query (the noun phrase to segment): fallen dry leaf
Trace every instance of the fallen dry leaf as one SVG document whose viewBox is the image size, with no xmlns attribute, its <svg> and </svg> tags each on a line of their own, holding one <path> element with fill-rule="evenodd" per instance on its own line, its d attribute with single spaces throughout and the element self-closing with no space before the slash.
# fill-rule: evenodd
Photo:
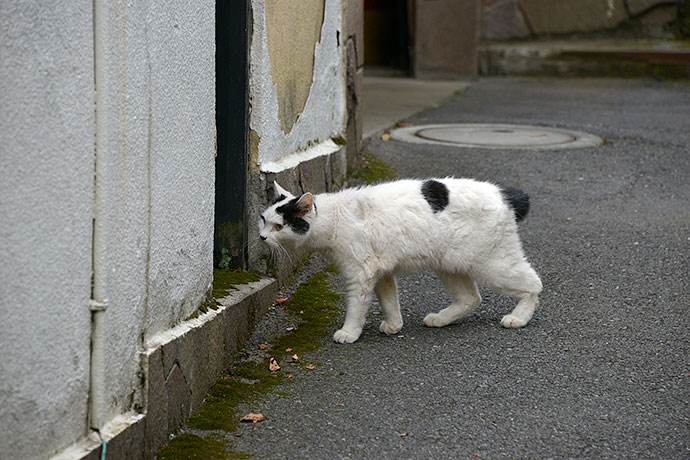
<svg viewBox="0 0 690 460">
<path fill-rule="evenodd" d="M 475 452 L 474 454 L 473 452 L 473 456 L 477 457 L 481 457 L 481 454 L 479 452 Z"/>
<path fill-rule="evenodd" d="M 386 133 L 385 133 L 381 135 L 381 139 L 384 141 L 389 141 L 391 137 L 390 134 Z"/>
<path fill-rule="evenodd" d="M 341 407 L 345 407 L 345 404 L 341 403 L 337 403 L 334 405 Z"/>
<path fill-rule="evenodd" d="M 264 350 L 268 350 L 270 347 L 268 345 L 264 344 L 259 344 L 258 347 L 259 349 Z"/>
<path fill-rule="evenodd" d="M 281 368 L 278 364 L 275 358 L 271 357 L 269 361 L 269 369 L 272 373 L 273 372 L 280 370 Z"/>
<path fill-rule="evenodd" d="M 289 378 L 293 378 L 293 375 L 287 375 L 286 378 L 291 379 Z"/>
<path fill-rule="evenodd" d="M 234 434 L 235 437 L 242 437 L 242 433 L 236 432 Z"/>
<path fill-rule="evenodd" d="M 411 123 L 397 123 L 396 126 L 399 127 L 409 127 L 414 125 Z"/>
<path fill-rule="evenodd" d="M 291 352 L 294 350 L 291 348 L 286 348 L 285 351 L 287 353 Z"/>
<path fill-rule="evenodd" d="M 297 354 L 293 354 L 292 357 L 293 362 L 295 362 L 299 361 L 299 358 Z"/>
<path fill-rule="evenodd" d="M 314 370 L 315 368 L 315 366 L 311 364 L 307 365 L 306 364 L 306 369 L 310 370 Z"/>
<path fill-rule="evenodd" d="M 302 310 L 301 309 L 299 313 L 301 314 L 304 314 L 304 311 Z"/>
<path fill-rule="evenodd" d="M 408 433 L 406 432 L 404 433 L 400 433 L 399 435 L 400 437 L 404 437 L 408 436 Z"/>
<path fill-rule="evenodd" d="M 251 422 L 252 424 L 257 423 L 265 420 L 265 416 L 262 414 L 258 413 L 249 413 L 240 419 L 240 422 L 247 423 Z"/>
<path fill-rule="evenodd" d="M 288 299 L 286 296 L 286 298 L 282 298 L 276 299 L 276 303 L 279 305 L 282 305 L 289 300 Z"/>
</svg>

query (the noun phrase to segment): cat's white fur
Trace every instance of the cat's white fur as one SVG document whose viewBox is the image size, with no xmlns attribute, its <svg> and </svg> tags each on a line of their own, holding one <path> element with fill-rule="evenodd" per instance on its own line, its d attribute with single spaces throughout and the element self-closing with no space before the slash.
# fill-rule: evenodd
<svg viewBox="0 0 690 460">
<path fill-rule="evenodd" d="M 520 299 L 515 309 L 501 320 L 502 327 L 513 328 L 524 327 L 534 314 L 542 286 L 540 279 L 525 258 L 519 237 L 514 211 L 505 202 L 499 188 L 493 184 L 466 179 L 445 178 L 435 180 L 445 185 L 448 191 L 448 204 L 443 210 L 435 212 L 421 193 L 422 180 L 403 180 L 313 196 L 309 193 L 303 194 L 296 203 L 300 215 L 310 226 L 304 234 L 295 233 L 276 209 L 295 197 L 274 182 L 275 195 L 286 197 L 263 212 L 259 235 L 271 246 L 288 248 L 303 247 L 309 250 L 321 252 L 337 266 L 347 285 L 347 306 L 345 324 L 333 336 L 335 342 L 348 343 L 356 341 L 361 334 L 373 291 L 378 295 L 384 318 L 379 330 L 387 334 L 395 334 L 401 330 L 403 323 L 398 300 L 395 276 L 399 273 L 424 269 L 434 270 L 453 299 L 451 305 L 436 313 L 429 313 L 423 320 L 428 327 L 441 327 L 457 321 L 474 310 L 481 300 L 476 283 Z"/>
</svg>

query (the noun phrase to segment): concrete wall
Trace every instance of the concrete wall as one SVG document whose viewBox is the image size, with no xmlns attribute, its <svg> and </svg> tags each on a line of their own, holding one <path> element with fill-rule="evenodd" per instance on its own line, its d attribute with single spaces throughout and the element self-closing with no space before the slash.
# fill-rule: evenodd
<svg viewBox="0 0 690 460">
<path fill-rule="evenodd" d="M 329 139 L 343 135 L 345 122 L 345 88 L 342 2 L 338 0 L 302 0 L 298 2 L 283 0 L 270 1 L 252 0 L 252 31 L 250 55 L 250 127 L 254 141 L 251 163 L 265 172 L 278 172 L 314 157 L 331 153 L 337 150 Z"/>
<path fill-rule="evenodd" d="M 96 23 L 96 43 L 102 42 L 102 60 L 98 61 L 96 71 L 98 128 L 97 143 L 98 190 L 96 226 L 104 235 L 96 251 L 95 262 L 103 265 L 103 297 L 108 298 L 107 323 L 107 419 L 136 407 L 142 407 L 139 356 L 148 337 L 172 326 L 192 314 L 203 300 L 212 282 L 215 108 L 215 8 L 213 2 L 180 4 L 173 7 L 162 1 L 128 3 L 104 2 L 102 23 Z"/>
<path fill-rule="evenodd" d="M 248 223 L 250 241 L 258 239 L 257 225 L 259 215 L 272 199 L 272 181 L 276 179 L 295 194 L 305 191 L 323 192 L 344 181 L 348 166 L 347 147 L 344 143 L 348 124 L 346 74 L 347 45 L 346 24 L 350 6 L 361 17 L 361 0 L 352 0 L 352 5 L 341 0 L 278 0 L 272 1 L 252 0 L 252 23 L 250 58 L 250 157 Z M 274 261 L 263 246 L 249 244 L 249 265 L 252 270 L 283 276 L 293 267 L 290 261 Z M 348 141 L 357 147 L 356 124 L 352 124 L 354 132 Z M 349 46 L 356 60 L 356 46 Z M 351 154 L 350 165 L 356 160 L 356 154 Z"/>
<path fill-rule="evenodd" d="M 82 0 L 70 2 L 6 1 L 0 8 L 0 221 L 0 251 L 2 255 L 0 296 L 0 459 L 42 459 L 87 433 L 87 405 L 89 380 L 91 249 L 93 190 L 93 139 L 94 135 L 92 19 L 91 2 Z"/>
<path fill-rule="evenodd" d="M 113 433 L 146 412 L 147 342 L 187 318 L 207 299 L 212 281 L 215 133 L 215 1 L 177 3 L 174 7 L 160 0 L 137 2 L 4 2 L 0 13 L 0 175 L 1 193 L 0 246 L 3 256 L 0 318 L 5 329 L 0 338 L 0 458 L 43 459 L 66 449 L 79 458 L 73 445 L 87 439 L 90 427 Z M 109 303 L 103 315 L 103 337 L 92 336 L 92 269 L 94 276 L 94 296 Z M 98 341 L 104 351 L 101 366 L 91 366 L 91 340 Z M 100 376 L 101 412 L 95 415 L 93 392 L 99 381 L 90 375 Z"/>
<path fill-rule="evenodd" d="M 488 40 L 505 40 L 543 37 L 556 35 L 598 33 L 614 33 L 626 36 L 651 37 L 672 37 L 675 31 L 679 7 L 672 2 L 660 0 L 483 0 L 482 38 Z"/>
<path fill-rule="evenodd" d="M 415 78 L 426 79 L 461 79 L 477 77 L 477 47 L 480 35 L 481 4 L 479 0 L 415 0 L 413 49 L 412 70 Z"/>
</svg>

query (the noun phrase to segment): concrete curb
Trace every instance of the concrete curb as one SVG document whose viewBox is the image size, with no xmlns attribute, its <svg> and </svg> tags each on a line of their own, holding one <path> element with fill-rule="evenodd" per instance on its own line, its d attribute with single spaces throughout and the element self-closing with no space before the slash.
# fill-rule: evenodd
<svg viewBox="0 0 690 460">
<path fill-rule="evenodd" d="M 100 434 L 107 444 L 107 460 L 142 460 L 150 458 L 168 441 L 170 433 L 175 432 L 201 403 L 214 383 L 220 376 L 222 371 L 231 366 L 237 352 L 243 345 L 258 322 L 267 312 L 278 293 L 278 281 L 269 277 L 256 282 L 236 286 L 236 291 L 217 301 L 221 304 L 217 310 L 210 310 L 196 318 L 190 319 L 152 338 L 141 355 L 142 379 L 146 379 L 145 385 L 146 409 L 143 413 L 134 413 L 119 417 L 109 423 Z M 72 459 L 101 460 L 102 440 L 93 434 L 52 459 Z"/>
</svg>

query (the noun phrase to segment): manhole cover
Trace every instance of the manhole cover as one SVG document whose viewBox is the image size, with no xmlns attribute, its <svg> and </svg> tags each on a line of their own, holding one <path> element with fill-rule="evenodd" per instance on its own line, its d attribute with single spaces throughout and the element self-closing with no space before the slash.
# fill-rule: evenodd
<svg viewBox="0 0 690 460">
<path fill-rule="evenodd" d="M 587 133 L 557 128 L 523 125 L 501 124 L 435 124 L 405 127 L 396 129 L 391 132 L 391 137 L 397 140 L 415 143 L 426 143 L 465 147 L 503 149 L 527 149 L 531 150 L 576 148 L 596 146 L 603 143 L 601 138 Z"/>
</svg>

